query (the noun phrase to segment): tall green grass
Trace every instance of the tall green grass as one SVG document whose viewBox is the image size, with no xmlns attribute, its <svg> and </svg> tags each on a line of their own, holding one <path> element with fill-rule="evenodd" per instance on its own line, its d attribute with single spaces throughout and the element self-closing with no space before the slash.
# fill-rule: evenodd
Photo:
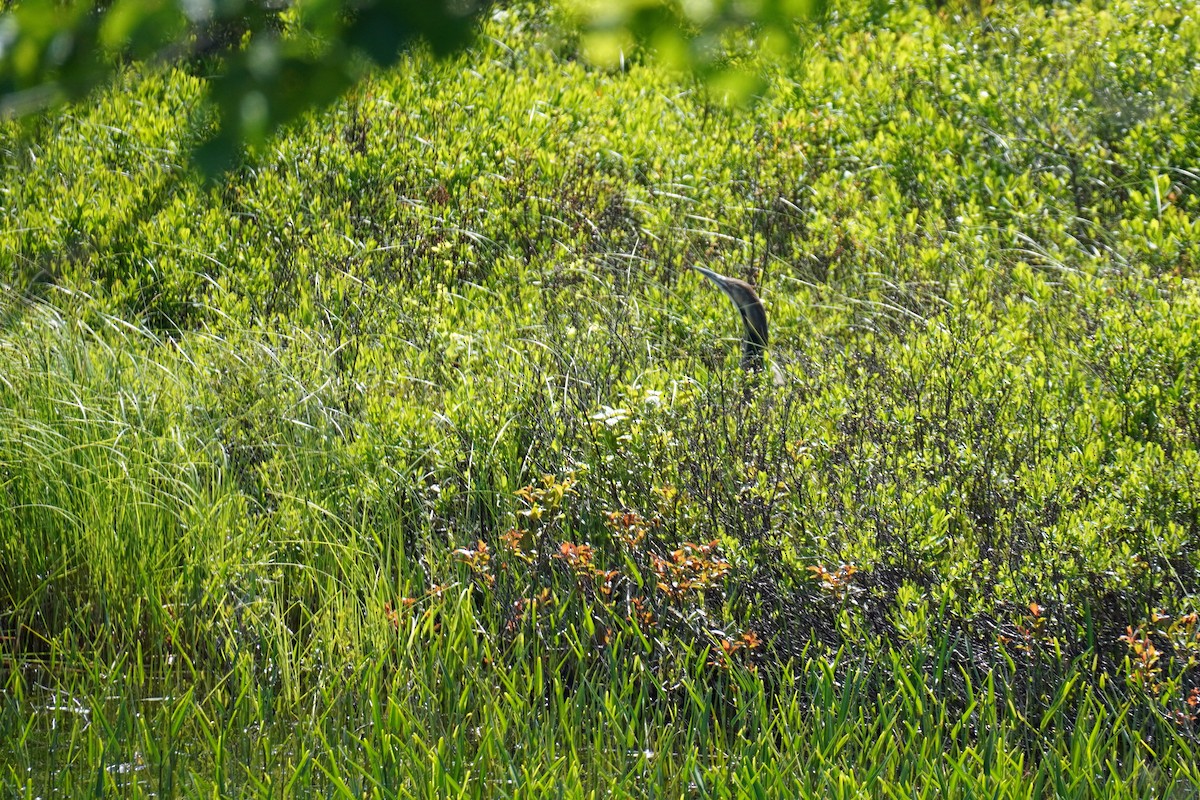
<svg viewBox="0 0 1200 800">
<path fill-rule="evenodd" d="M 218 186 L 206 186 L 185 159 L 211 118 L 197 104 L 200 76 L 134 64 L 110 92 L 21 129 L 4 123 L 1 248 L 6 289 L 0 314 L 0 679 L 0 781 L 9 796 L 978 796 L 1188 796 L 1196 791 L 1198 448 L 1197 144 L 1197 18 L 1189 5 L 1122 3 L 968 9 L 840 4 L 800 57 L 761 58 L 764 96 L 742 109 L 634 54 L 622 72 L 586 68 L 550 12 L 515 5 L 498 11 L 478 49 L 446 62 L 418 53 L 329 111 L 295 124 Z M 683 267 L 696 262 L 755 280 L 768 303 L 781 385 L 739 373 L 730 308 Z"/>
</svg>

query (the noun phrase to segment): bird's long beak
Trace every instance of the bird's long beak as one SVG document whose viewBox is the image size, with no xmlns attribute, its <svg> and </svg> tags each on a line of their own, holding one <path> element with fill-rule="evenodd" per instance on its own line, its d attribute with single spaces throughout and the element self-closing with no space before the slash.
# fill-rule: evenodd
<svg viewBox="0 0 1200 800">
<path fill-rule="evenodd" d="M 698 265 L 693 265 L 691 268 L 703 275 L 713 282 L 724 294 L 737 304 L 737 299 L 731 292 L 728 278 L 714 271 Z"/>
</svg>

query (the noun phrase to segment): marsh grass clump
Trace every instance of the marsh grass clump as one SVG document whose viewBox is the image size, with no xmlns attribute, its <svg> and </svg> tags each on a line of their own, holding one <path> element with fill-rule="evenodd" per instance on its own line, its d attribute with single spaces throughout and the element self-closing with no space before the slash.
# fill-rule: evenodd
<svg viewBox="0 0 1200 800">
<path fill-rule="evenodd" d="M 1183 796 L 1197 791 L 1200 403 L 1197 261 L 1197 18 L 1189 6 L 1122 0 L 1105 4 L 837 5 L 800 56 L 759 57 L 764 93 L 754 105 L 736 108 L 643 57 L 614 72 L 586 67 L 545 10 L 509 5 L 470 52 L 446 62 L 415 52 L 325 111 L 296 121 L 216 185 L 204 183 L 184 156 L 212 122 L 197 102 L 201 78 L 167 66 L 130 64 L 113 90 L 23 128 L 0 120 L 0 164 L 7 174 L 0 217 L 0 785 L 12 796 L 544 796 Z M 768 308 L 776 382 L 740 370 L 728 304 L 687 271 L 691 264 L 752 279 Z"/>
</svg>

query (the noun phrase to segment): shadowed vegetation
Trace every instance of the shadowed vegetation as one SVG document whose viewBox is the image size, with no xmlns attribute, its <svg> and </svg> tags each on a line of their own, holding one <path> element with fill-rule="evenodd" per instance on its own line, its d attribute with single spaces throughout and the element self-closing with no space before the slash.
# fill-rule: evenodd
<svg viewBox="0 0 1200 800">
<path fill-rule="evenodd" d="M 496 12 L 474 49 L 451 61 L 416 52 L 324 112 L 300 119 L 211 186 L 184 157 L 214 123 L 197 103 L 203 76 L 132 64 L 98 100 L 0 130 L 0 504 L 0 781 L 11 796 L 657 796 L 1156 797 L 1196 793 L 1200 587 L 1200 295 L 1196 288 L 1200 163 L 1200 19 L 1190 4 L 1119 2 L 984 6 L 837 3 L 797 56 L 759 57 L 764 95 L 750 107 L 729 106 L 707 85 L 631 57 L 619 71 L 586 67 L 552 13 L 514 5 Z M 771 316 L 770 361 L 783 380 L 741 371 L 738 320 L 693 264 L 755 284 Z"/>
</svg>

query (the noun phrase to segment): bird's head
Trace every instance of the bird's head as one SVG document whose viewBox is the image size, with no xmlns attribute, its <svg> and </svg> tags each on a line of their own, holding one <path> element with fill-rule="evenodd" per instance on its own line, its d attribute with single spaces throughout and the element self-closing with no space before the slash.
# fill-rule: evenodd
<svg viewBox="0 0 1200 800">
<path fill-rule="evenodd" d="M 693 266 L 692 268 L 712 281 L 720 291 L 730 299 L 738 312 L 743 324 L 743 342 L 742 365 L 745 369 L 758 370 L 762 369 L 764 356 L 768 341 L 768 329 L 765 309 L 753 286 L 739 279 L 727 277 L 701 266 Z"/>
</svg>

